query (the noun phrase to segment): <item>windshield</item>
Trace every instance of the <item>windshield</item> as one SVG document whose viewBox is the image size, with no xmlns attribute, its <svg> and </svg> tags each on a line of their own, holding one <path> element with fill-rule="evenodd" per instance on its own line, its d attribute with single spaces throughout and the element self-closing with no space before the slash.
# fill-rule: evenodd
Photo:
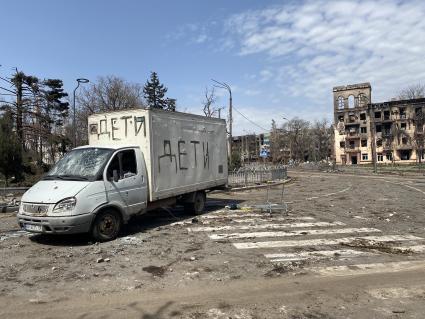
<svg viewBox="0 0 425 319">
<path fill-rule="evenodd" d="M 56 164 L 43 179 L 58 179 L 81 180 L 93 180 L 113 152 L 113 149 L 99 148 L 85 148 L 83 149 L 79 149 L 73 150 L 68 153 L 59 161 Z"/>
</svg>

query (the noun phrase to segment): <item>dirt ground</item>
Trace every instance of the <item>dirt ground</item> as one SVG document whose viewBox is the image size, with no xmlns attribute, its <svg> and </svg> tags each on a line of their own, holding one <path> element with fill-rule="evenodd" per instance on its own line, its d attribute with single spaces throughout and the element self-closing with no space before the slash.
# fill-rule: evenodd
<svg viewBox="0 0 425 319">
<path fill-rule="evenodd" d="M 425 178 L 421 175 L 407 177 L 339 174 L 293 170 L 288 173 L 293 180 L 284 186 L 233 193 L 210 193 L 207 211 L 200 217 L 189 216 L 181 209 L 158 211 L 133 219 L 116 241 L 94 244 L 88 236 L 53 236 L 31 235 L 18 229 L 15 214 L 0 214 L 0 318 L 248 318 L 328 319 L 339 318 L 425 318 Z M 237 202 L 239 208 L 231 211 L 223 206 Z"/>
</svg>

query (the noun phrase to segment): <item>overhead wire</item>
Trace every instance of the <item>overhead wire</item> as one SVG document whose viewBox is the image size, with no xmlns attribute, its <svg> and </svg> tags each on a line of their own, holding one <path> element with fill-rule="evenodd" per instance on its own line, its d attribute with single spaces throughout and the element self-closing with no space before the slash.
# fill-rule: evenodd
<svg viewBox="0 0 425 319">
<path fill-rule="evenodd" d="M 270 130 L 266 129 L 263 127 L 259 125 L 251 120 L 246 116 L 243 114 L 233 106 L 233 109 L 239 114 L 252 124 L 260 128 L 266 132 Z"/>
</svg>

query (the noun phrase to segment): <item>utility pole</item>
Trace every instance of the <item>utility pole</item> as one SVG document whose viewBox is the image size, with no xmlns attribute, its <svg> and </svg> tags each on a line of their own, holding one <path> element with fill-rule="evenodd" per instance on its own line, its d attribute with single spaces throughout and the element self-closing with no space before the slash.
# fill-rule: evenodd
<svg viewBox="0 0 425 319">
<path fill-rule="evenodd" d="M 218 88 L 226 89 L 229 93 L 229 127 L 228 146 L 228 153 L 229 165 L 232 166 L 232 155 L 231 157 L 232 149 L 232 120 L 233 122 L 232 115 L 232 92 L 230 86 L 226 83 L 217 81 L 213 79 L 211 80 L 217 84 L 213 85 Z"/>
</svg>

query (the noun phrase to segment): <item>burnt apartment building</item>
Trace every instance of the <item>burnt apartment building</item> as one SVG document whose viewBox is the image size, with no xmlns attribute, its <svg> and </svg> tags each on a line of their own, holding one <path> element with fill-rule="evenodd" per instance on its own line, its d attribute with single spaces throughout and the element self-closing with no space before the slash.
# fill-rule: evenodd
<svg viewBox="0 0 425 319">
<path fill-rule="evenodd" d="M 352 85 L 333 87 L 335 135 L 334 153 L 337 164 L 348 164 L 348 165 L 373 163 L 373 158 L 376 158 L 377 163 L 412 163 L 424 161 L 424 130 L 425 98 L 405 100 L 395 100 L 379 103 L 372 103 L 370 83 L 361 83 Z"/>
</svg>

